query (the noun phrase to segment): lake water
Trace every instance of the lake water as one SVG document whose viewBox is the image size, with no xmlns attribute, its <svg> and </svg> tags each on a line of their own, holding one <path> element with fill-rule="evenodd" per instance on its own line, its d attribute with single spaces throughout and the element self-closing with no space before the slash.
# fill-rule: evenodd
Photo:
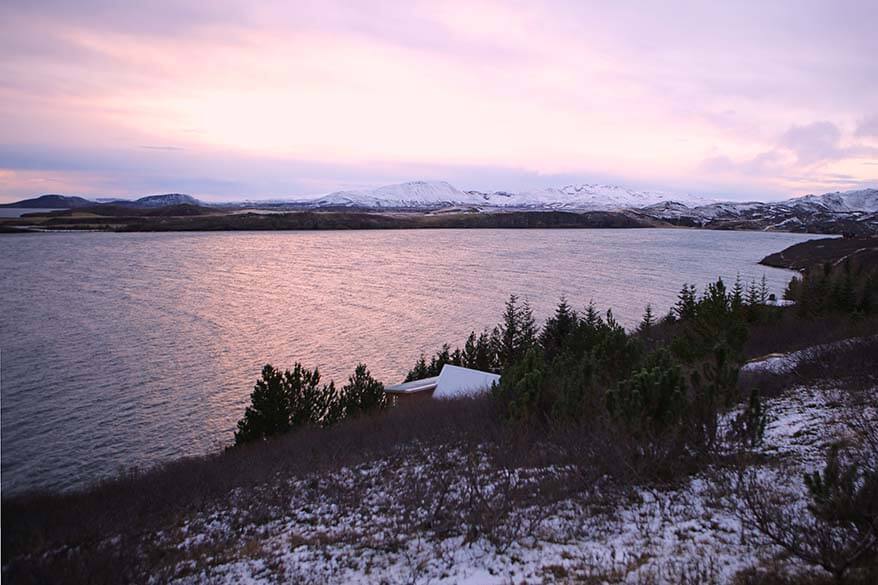
<svg viewBox="0 0 878 585">
<path fill-rule="evenodd" d="M 32 208 L 4 208 L 0 207 L 0 218 L 17 218 L 21 217 L 25 214 L 32 213 L 48 213 L 53 211 L 57 211 L 60 209 Z"/>
<path fill-rule="evenodd" d="M 684 281 L 701 285 L 717 277 L 767 278 L 771 289 L 779 294 L 792 273 L 756 265 L 764 255 L 815 236 L 777 233 L 636 229 L 628 230 L 460 230 L 126 234 L 68 233 L 0 236 L 0 389 L 2 404 L 2 494 L 34 488 L 63 489 L 80 486 L 132 466 L 148 466 L 174 458 L 217 450 L 233 442 L 233 432 L 263 363 L 289 368 L 295 360 L 320 367 L 325 379 L 343 380 L 361 360 L 385 383 L 398 383 L 421 352 L 432 352 L 444 342 L 461 345 L 470 331 L 495 324 L 510 292 L 529 299 L 539 319 L 549 315 L 561 294 L 578 309 L 592 299 L 601 308 L 611 307 L 625 325 L 635 325 L 649 301 L 658 314 L 667 313 Z"/>
</svg>

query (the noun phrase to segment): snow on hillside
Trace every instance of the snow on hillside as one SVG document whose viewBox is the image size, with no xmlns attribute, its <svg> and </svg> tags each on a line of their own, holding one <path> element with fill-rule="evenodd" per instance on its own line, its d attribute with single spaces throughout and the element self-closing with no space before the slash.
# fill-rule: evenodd
<svg viewBox="0 0 878 585">
<path fill-rule="evenodd" d="M 735 481 L 735 470 L 714 467 L 673 487 L 634 490 L 630 497 L 610 502 L 568 499 L 533 509 L 518 509 L 497 527 L 498 535 L 435 531 L 429 508 L 410 518 L 402 514 L 396 486 L 422 484 L 429 490 L 430 467 L 463 456 L 455 452 L 435 452 L 428 463 L 391 458 L 326 475 L 291 480 L 287 486 L 266 486 L 289 495 L 287 512 L 264 511 L 260 525 L 243 524 L 239 516 L 244 494 L 231 494 L 227 506 L 191 516 L 177 528 L 158 535 L 168 550 L 185 559 L 178 566 L 178 583 L 234 582 L 369 583 L 472 583 L 593 582 L 674 584 L 684 582 L 733 583 L 738 572 L 754 566 L 784 566 L 795 574 L 809 572 L 805 566 L 794 560 L 743 521 L 737 496 L 716 486 Z M 843 432 L 839 418 L 843 407 L 834 388 L 800 387 L 765 403 L 771 418 L 759 451 L 765 459 L 749 468 L 760 481 L 784 491 L 789 501 L 803 501 L 802 474 L 820 469 L 827 446 Z M 518 469 L 512 479 L 526 484 L 538 477 L 556 476 L 563 482 L 565 469 Z M 502 490 L 507 476 L 480 466 L 480 483 L 487 491 Z M 450 484 L 440 506 L 453 508 L 467 493 Z M 230 540 L 240 542 L 240 553 L 231 558 L 220 553 Z M 515 535 L 510 544 L 498 545 L 494 537 Z M 207 562 L 197 560 L 204 550 L 211 554 Z"/>
<path fill-rule="evenodd" d="M 160 207 L 184 204 L 195 205 L 202 205 L 199 200 L 189 195 L 183 194 L 175 193 L 173 194 L 167 194 L 147 196 L 137 199 L 133 204 L 144 207 Z"/>
<path fill-rule="evenodd" d="M 525 209 L 615 210 L 641 207 L 662 202 L 677 201 L 692 205 L 702 205 L 710 202 L 706 199 L 689 195 L 682 196 L 650 191 L 638 191 L 614 185 L 585 184 L 518 192 L 495 191 L 490 193 L 477 191 L 462 191 L 443 181 L 417 181 L 385 186 L 370 190 L 356 190 L 340 191 L 302 202 L 318 207 L 334 206 L 388 208 L 432 208 L 457 205 Z"/>
<path fill-rule="evenodd" d="M 668 202 L 676 202 L 690 205 L 708 204 L 710 200 L 690 195 L 675 195 L 654 191 L 638 191 L 614 185 L 584 184 L 580 185 L 569 185 L 559 189 L 552 188 L 525 192 L 514 194 L 504 193 L 488 195 L 489 204 L 522 207 L 539 207 L 563 209 L 580 209 L 611 210 L 637 208 Z"/>
<path fill-rule="evenodd" d="M 306 202 L 319 207 L 334 206 L 388 208 L 431 208 L 462 204 L 485 204 L 484 198 L 472 192 L 464 192 L 443 181 L 415 181 L 405 183 L 385 186 L 372 190 L 352 190 L 335 192 Z"/>
<path fill-rule="evenodd" d="M 787 200 L 785 204 L 796 207 L 808 206 L 815 207 L 832 212 L 840 213 L 861 211 L 862 212 L 878 212 L 878 189 L 861 189 L 842 192 L 825 193 L 821 195 L 808 195 Z"/>
</svg>

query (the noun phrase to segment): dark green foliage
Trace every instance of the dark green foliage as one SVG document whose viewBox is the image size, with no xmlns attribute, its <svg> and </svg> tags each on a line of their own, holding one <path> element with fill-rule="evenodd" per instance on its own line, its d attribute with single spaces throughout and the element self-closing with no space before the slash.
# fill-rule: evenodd
<svg viewBox="0 0 878 585">
<path fill-rule="evenodd" d="M 494 372 L 498 371 L 496 349 L 491 335 L 487 329 L 477 336 L 473 330 L 466 341 L 462 355 L 462 365 L 468 368 L 484 371 Z"/>
<path fill-rule="evenodd" d="M 795 301 L 797 313 L 807 317 L 838 313 L 854 315 L 873 313 L 878 305 L 878 272 L 863 263 L 847 258 L 837 266 L 827 263 L 807 270 L 799 277 L 795 277 L 790 281 L 784 294 L 784 298 Z"/>
<path fill-rule="evenodd" d="M 683 363 L 694 364 L 708 358 L 724 359 L 729 358 L 737 359 L 741 348 L 746 340 L 747 332 L 746 324 L 739 313 L 733 310 L 732 301 L 721 278 L 714 283 L 709 284 L 701 298 L 685 309 L 685 320 L 680 329 L 680 334 L 675 337 L 672 343 L 674 353 Z"/>
<path fill-rule="evenodd" d="M 599 326 L 602 320 L 598 311 L 593 301 L 590 301 L 582 318 L 582 323 L 588 328 L 594 330 Z"/>
<path fill-rule="evenodd" d="M 731 292 L 730 301 L 732 310 L 736 312 L 740 311 L 744 306 L 744 292 L 743 283 L 739 272 L 736 276 L 735 282 Z"/>
<path fill-rule="evenodd" d="M 594 362 L 590 353 L 578 358 L 566 355 L 552 362 L 552 367 L 565 372 L 566 375 L 555 378 L 553 391 L 554 401 L 551 407 L 551 418 L 557 422 L 574 422 L 582 418 L 588 412 L 594 412 L 601 408 L 601 404 L 595 404 L 594 379 Z"/>
<path fill-rule="evenodd" d="M 343 417 L 349 418 L 381 410 L 388 406 L 383 384 L 372 377 L 365 364 L 358 364 L 353 375 L 349 379 L 347 384 L 342 387 L 340 403 L 343 407 Z"/>
<path fill-rule="evenodd" d="M 320 385 L 320 375 L 318 369 L 308 370 L 297 362 L 291 371 L 284 372 L 291 408 L 290 419 L 292 428 L 307 425 L 319 425 L 325 422 L 330 424 L 336 421 L 331 418 L 326 418 L 331 415 L 338 415 L 338 395 L 333 383 L 326 385 Z"/>
<path fill-rule="evenodd" d="M 591 303 L 580 319 L 563 300 L 541 335 L 541 352 L 534 348 L 527 353 L 526 359 L 513 363 L 503 373 L 497 395 L 502 398 L 506 415 L 512 420 L 575 421 L 600 413 L 603 409 L 605 388 L 628 374 L 638 362 L 640 355 L 639 342 L 627 334 L 609 310 L 603 319 Z"/>
<path fill-rule="evenodd" d="M 513 364 L 505 370 L 500 385 L 494 387 L 494 393 L 505 406 L 510 418 L 520 421 L 526 421 L 541 418 L 545 411 L 545 397 L 542 391 L 544 378 L 543 372 L 544 366 L 542 358 L 535 349 L 531 348 L 519 362 Z"/>
<path fill-rule="evenodd" d="M 680 320 L 692 319 L 695 315 L 696 307 L 696 299 L 697 291 L 694 285 L 684 284 L 678 296 L 678 300 L 674 307 L 673 312 L 674 316 Z"/>
<path fill-rule="evenodd" d="M 272 437 L 306 426 L 330 426 L 350 417 L 386 408 L 386 400 L 382 384 L 374 379 L 363 364 L 358 365 L 355 372 L 339 393 L 333 382 L 321 385 L 319 369 L 309 370 L 297 362 L 292 369 L 282 372 L 267 364 L 263 369 L 262 376 L 257 382 L 251 395 L 251 405 L 246 408 L 244 417 L 238 422 L 235 437 L 235 445 Z"/>
<path fill-rule="evenodd" d="M 747 327 L 744 313 L 734 308 L 734 293 L 729 294 L 721 278 L 708 285 L 701 297 L 690 306 L 687 292 L 685 319 L 681 319 L 677 333 L 671 341 L 670 346 L 674 357 L 684 368 L 687 374 L 688 398 L 688 409 L 687 424 L 692 437 L 701 447 L 709 449 L 716 443 L 718 426 L 718 414 L 721 407 L 729 406 L 737 397 L 735 393 L 738 369 L 742 360 L 741 351 L 747 336 Z"/>
<path fill-rule="evenodd" d="M 819 537 L 816 541 L 817 546 L 806 540 L 806 546 L 795 552 L 813 563 L 820 565 L 840 580 L 854 569 L 874 567 L 878 564 L 878 471 L 874 451 L 869 454 L 867 445 L 859 445 L 866 448 L 867 452 L 852 453 L 850 449 L 833 448 L 828 455 L 823 472 L 807 473 L 804 478 L 810 501 L 807 509 L 813 517 L 813 530 Z"/>
<path fill-rule="evenodd" d="M 415 365 L 408 373 L 405 379 L 405 382 L 427 378 L 437 374 L 431 374 L 430 366 L 426 362 L 425 356 L 422 353 Z"/>
<path fill-rule="evenodd" d="M 286 432 L 290 429 L 290 420 L 291 408 L 285 374 L 267 364 L 262 371 L 262 377 L 256 383 L 251 395 L 251 405 L 246 408 L 245 415 L 237 424 L 238 429 L 235 434 L 235 443 L 239 444 L 261 438 L 274 436 Z"/>
<path fill-rule="evenodd" d="M 639 332 L 645 335 L 649 335 L 656 322 L 656 319 L 652 310 L 651 304 L 647 304 L 644 313 L 643 317 L 639 326 L 638 327 Z"/>
<path fill-rule="evenodd" d="M 531 308 L 526 301 L 520 303 L 516 295 L 511 295 L 506 303 L 501 323 L 489 333 L 487 329 L 478 335 L 472 331 L 466 342 L 463 350 L 458 349 L 452 350 L 447 343 L 428 362 L 423 354 L 406 376 L 405 381 L 409 381 L 438 376 L 445 364 L 449 364 L 498 373 L 509 365 L 522 358 L 528 350 L 538 345 L 537 330 Z"/>
<path fill-rule="evenodd" d="M 643 368 L 636 372 L 607 393 L 607 408 L 613 416 L 623 421 L 636 432 L 645 431 L 652 433 L 659 433 L 676 424 L 685 416 L 687 404 L 685 380 L 679 366 L 673 363 L 670 353 L 665 350 L 660 350 L 648 358 Z"/>
<path fill-rule="evenodd" d="M 535 322 L 531 309 L 527 301 L 519 303 L 517 295 L 512 294 L 506 303 L 501 323 L 495 331 L 498 359 L 501 369 L 503 369 L 519 360 L 532 348 L 537 344 L 537 334 Z"/>
<path fill-rule="evenodd" d="M 333 384 L 321 385 L 319 371 L 304 369 L 300 363 L 296 363 L 292 369 L 282 372 L 267 364 L 263 369 L 262 376 L 257 382 L 251 395 L 251 405 L 246 408 L 244 417 L 238 422 L 235 438 L 236 444 L 267 438 L 287 432 L 293 428 L 308 425 L 330 424 L 340 418 L 339 407 L 339 397 Z"/>
<path fill-rule="evenodd" d="M 767 424 L 767 417 L 758 388 L 753 387 L 746 408 L 736 417 L 732 424 L 734 434 L 739 441 L 744 445 L 748 447 L 757 447 L 761 445 L 763 441 L 765 428 Z"/>
<path fill-rule="evenodd" d="M 551 361 L 563 351 L 574 332 L 577 326 L 578 318 L 576 311 L 572 309 L 562 296 L 553 316 L 548 319 L 541 332 L 539 341 L 547 361 Z"/>
<path fill-rule="evenodd" d="M 406 382 L 416 380 L 437 376 L 441 373 L 442 367 L 447 364 L 458 365 L 464 365 L 463 353 L 458 348 L 452 352 L 448 344 L 444 344 L 438 352 L 432 356 L 428 364 L 423 353 L 412 369 L 408 373 L 405 379 Z"/>
<path fill-rule="evenodd" d="M 821 521 L 833 525 L 845 525 L 854 526 L 865 535 L 871 534 L 873 539 L 878 538 L 878 469 L 868 465 L 862 466 L 854 461 L 847 461 L 840 455 L 838 447 L 831 449 L 822 473 L 818 471 L 805 475 L 804 479 L 810 498 L 809 509 L 814 516 Z"/>
</svg>

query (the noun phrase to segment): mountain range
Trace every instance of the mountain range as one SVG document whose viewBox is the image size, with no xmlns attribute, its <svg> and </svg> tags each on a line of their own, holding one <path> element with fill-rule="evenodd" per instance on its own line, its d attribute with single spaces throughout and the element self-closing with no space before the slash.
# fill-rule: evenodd
<svg viewBox="0 0 878 585">
<path fill-rule="evenodd" d="M 519 192 L 459 190 L 445 181 L 415 181 L 372 189 L 339 191 L 318 197 L 225 203 L 206 203 L 186 194 L 166 194 L 143 197 L 135 200 L 117 199 L 89 200 L 84 198 L 50 194 L 1 206 L 42 209 L 88 209 L 94 211 L 113 206 L 117 215 L 120 208 L 153 209 L 177 206 L 186 207 L 187 215 L 195 208 L 219 210 L 227 209 L 318 210 L 416 211 L 423 212 L 452 211 L 490 212 L 514 211 L 619 211 L 675 225 L 721 229 L 749 229 L 838 233 L 878 233 L 878 189 L 871 188 L 798 197 L 778 202 L 720 202 L 694 195 L 673 195 L 657 191 L 638 191 L 615 185 L 584 184 Z"/>
</svg>

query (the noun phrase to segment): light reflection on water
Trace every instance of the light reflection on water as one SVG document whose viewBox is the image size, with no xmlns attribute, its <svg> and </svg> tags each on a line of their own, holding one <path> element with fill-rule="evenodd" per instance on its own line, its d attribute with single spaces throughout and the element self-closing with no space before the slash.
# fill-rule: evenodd
<svg viewBox="0 0 878 585">
<path fill-rule="evenodd" d="M 397 382 L 422 351 L 430 353 L 445 341 L 461 345 L 469 331 L 496 323 L 509 292 L 527 297 L 542 320 L 563 294 L 578 309 L 592 299 L 602 308 L 610 307 L 626 326 L 636 323 L 648 301 L 660 315 L 668 311 L 684 281 L 701 285 L 717 276 L 767 277 L 771 290 L 781 292 L 791 273 L 756 265 L 762 256 L 813 236 L 786 234 L 647 229 L 643 230 L 448 230 L 313 232 L 129 234 L 48 234 L 0 236 L 0 349 L 2 353 L 2 493 L 37 487 L 64 490 L 132 466 L 146 466 L 178 457 L 217 450 L 230 443 L 235 423 L 242 413 L 254 381 L 265 362 L 288 368 L 297 359 L 341 383 L 361 360 L 384 382 Z"/>
</svg>

